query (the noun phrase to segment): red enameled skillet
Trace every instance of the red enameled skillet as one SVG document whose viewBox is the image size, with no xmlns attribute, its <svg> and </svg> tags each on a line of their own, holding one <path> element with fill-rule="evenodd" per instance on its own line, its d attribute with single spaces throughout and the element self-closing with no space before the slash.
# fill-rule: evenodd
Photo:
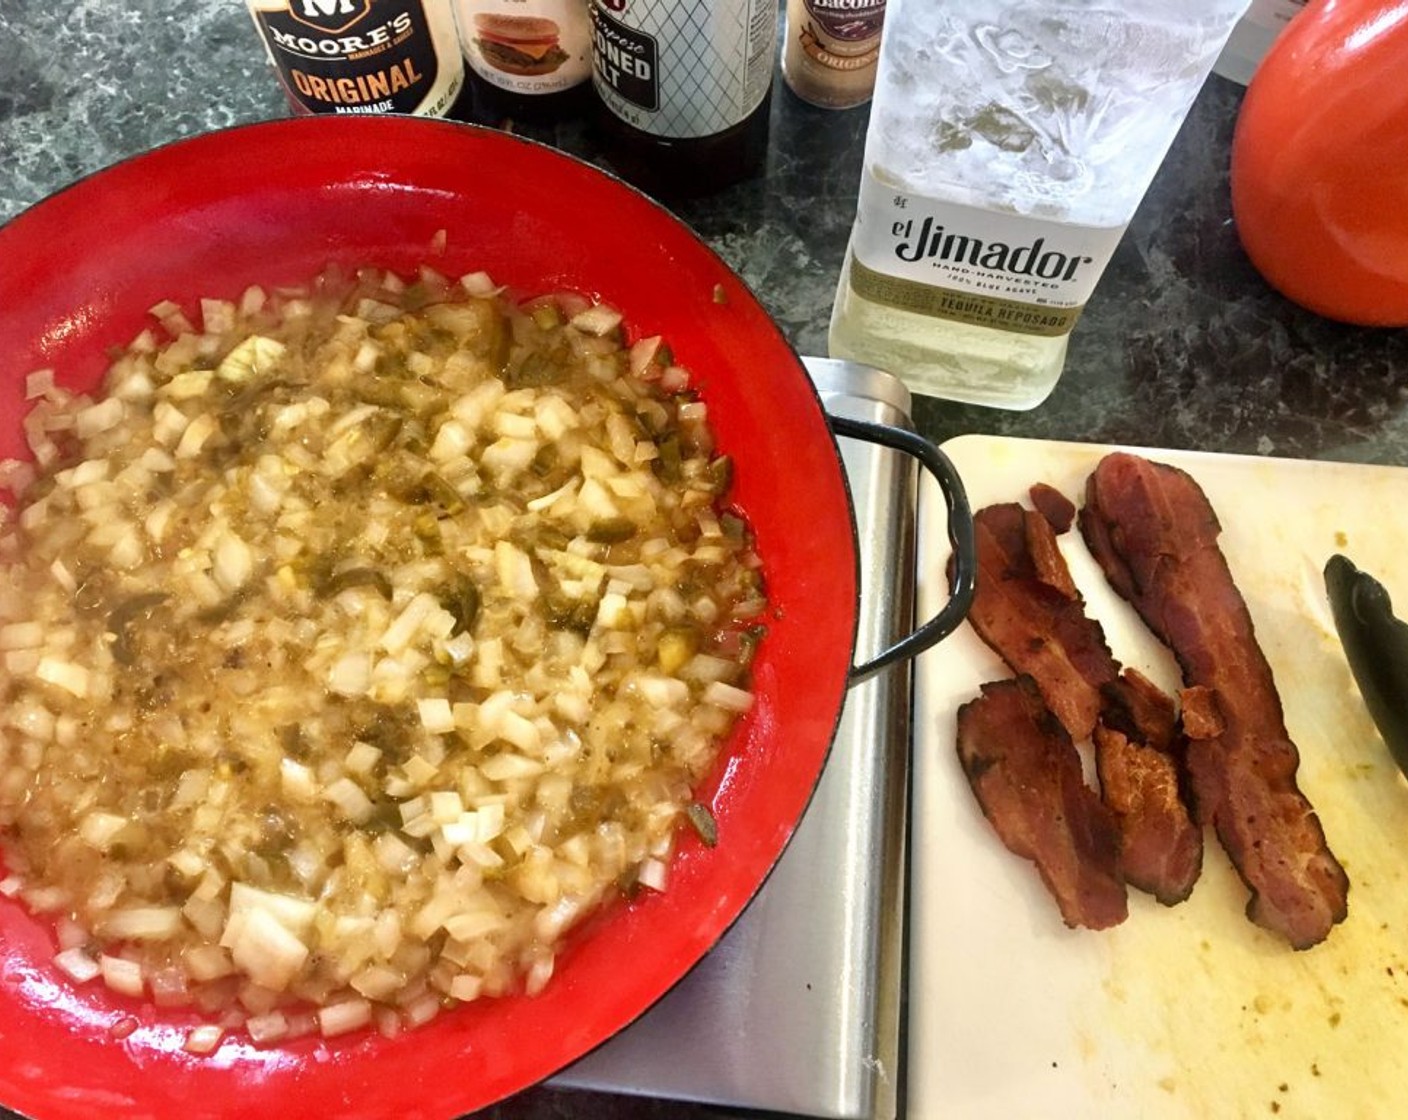
<svg viewBox="0 0 1408 1120">
<path fill-rule="evenodd" d="M 717 848 L 684 837 L 668 890 L 617 907 L 578 933 L 542 995 L 475 1002 L 389 1041 L 373 1032 L 258 1049 L 239 1033 L 200 1059 L 181 1052 L 182 1027 L 195 1019 L 108 994 L 97 982 L 75 987 L 51 966 L 53 934 L 16 904 L 0 899 L 0 1104 L 37 1118 L 362 1117 L 453 1117 L 488 1104 L 553 1074 L 636 1018 L 709 950 L 760 887 L 802 815 L 825 760 L 848 683 L 935 641 L 958 624 L 971 594 L 971 559 L 962 565 L 948 609 L 875 663 L 852 667 L 858 596 L 857 554 L 847 485 L 831 428 L 799 359 L 742 281 L 680 222 L 624 184 L 548 148 L 487 130 L 421 119 L 303 118 L 237 128 L 162 147 L 80 181 L 0 227 L 0 458 L 26 455 L 20 427 L 26 373 L 52 366 L 62 384 L 91 389 L 101 378 L 107 348 L 127 343 L 147 324 L 146 309 L 165 298 L 191 305 L 202 296 L 236 297 L 248 285 L 307 281 L 332 262 L 412 271 L 424 262 L 450 275 L 481 269 L 526 295 L 571 288 L 621 308 L 633 336 L 661 333 L 696 378 L 722 446 L 736 461 L 733 499 L 755 526 L 774 614 L 754 670 L 757 699 L 701 793 L 719 821 Z M 950 504 L 951 532 L 971 557 L 971 531 L 961 485 L 939 452 L 906 432 L 838 422 L 836 431 L 905 446 L 937 473 Z M 122 1040 L 110 1028 L 131 1015 L 140 1025 Z M 443 229 L 443 254 L 431 249 Z"/>
</svg>

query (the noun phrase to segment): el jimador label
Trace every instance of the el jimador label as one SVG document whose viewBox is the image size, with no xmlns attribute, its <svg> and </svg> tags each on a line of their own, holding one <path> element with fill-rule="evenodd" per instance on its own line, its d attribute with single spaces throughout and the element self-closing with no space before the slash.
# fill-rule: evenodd
<svg viewBox="0 0 1408 1120">
<path fill-rule="evenodd" d="M 868 167 L 863 177 L 852 244 L 851 288 L 864 299 L 913 313 L 1020 333 L 1052 337 L 1071 331 L 1121 237 L 1124 227 L 1104 229 L 1066 224 L 918 196 L 884 183 Z"/>
</svg>

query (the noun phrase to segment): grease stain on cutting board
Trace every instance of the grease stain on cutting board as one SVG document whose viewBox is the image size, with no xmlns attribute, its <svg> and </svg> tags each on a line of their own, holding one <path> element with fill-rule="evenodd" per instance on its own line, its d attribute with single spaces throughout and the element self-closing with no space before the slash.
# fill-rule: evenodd
<svg viewBox="0 0 1408 1120">
<path fill-rule="evenodd" d="M 1168 911 L 1142 897 L 1133 901 L 1129 923 L 1109 934 L 1109 975 L 1118 979 L 1122 997 L 1106 1002 L 1098 1037 L 1144 1040 L 1149 1052 L 1148 1075 L 1161 1085 L 1171 1079 L 1185 1115 L 1207 1117 L 1264 1116 L 1274 1103 L 1278 1115 L 1290 1117 L 1382 1117 L 1401 1114 L 1408 1087 L 1408 786 L 1393 767 L 1348 757 L 1324 741 L 1302 746 L 1301 778 L 1350 877 L 1349 915 L 1320 946 L 1298 953 L 1242 916 L 1247 893 L 1214 840 L 1207 853 L 1203 876 L 1187 903 Z M 1374 732 L 1348 712 L 1342 740 L 1370 753 L 1385 750 Z"/>
</svg>

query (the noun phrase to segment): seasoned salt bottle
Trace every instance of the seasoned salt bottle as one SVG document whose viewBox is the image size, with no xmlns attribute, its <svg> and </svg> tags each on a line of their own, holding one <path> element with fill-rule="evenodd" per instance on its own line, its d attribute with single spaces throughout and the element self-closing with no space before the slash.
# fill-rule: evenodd
<svg viewBox="0 0 1408 1120">
<path fill-rule="evenodd" d="M 462 119 L 468 116 L 469 98 L 451 0 L 255 0 L 245 1 L 295 114 L 368 114 L 391 113 Z"/>
<path fill-rule="evenodd" d="M 668 197 L 710 193 L 754 174 L 761 168 L 767 149 L 769 111 L 777 45 L 777 8 L 775 0 L 593 0 L 593 83 L 602 102 L 608 161 L 626 178 L 647 191 Z"/>
</svg>

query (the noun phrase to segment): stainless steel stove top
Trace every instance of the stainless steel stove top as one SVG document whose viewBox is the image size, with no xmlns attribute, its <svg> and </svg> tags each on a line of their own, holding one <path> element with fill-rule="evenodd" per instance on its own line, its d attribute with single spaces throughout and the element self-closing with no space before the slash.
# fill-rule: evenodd
<svg viewBox="0 0 1408 1120">
<path fill-rule="evenodd" d="M 717 947 L 666 997 L 630 1028 L 552 1080 L 555 1085 L 838 1118 L 889 1120 L 897 1111 L 902 976 L 907 765 L 910 736 L 910 671 L 903 663 L 851 690 L 825 772 L 793 840 L 762 891 Z M 854 502 L 863 581 L 857 658 L 877 652 L 908 629 L 913 615 L 916 488 L 913 468 L 905 458 L 878 446 L 842 439 L 842 454 Z M 909 426 L 910 396 L 898 380 L 848 362 L 808 358 L 806 364 L 830 415 Z"/>
</svg>

